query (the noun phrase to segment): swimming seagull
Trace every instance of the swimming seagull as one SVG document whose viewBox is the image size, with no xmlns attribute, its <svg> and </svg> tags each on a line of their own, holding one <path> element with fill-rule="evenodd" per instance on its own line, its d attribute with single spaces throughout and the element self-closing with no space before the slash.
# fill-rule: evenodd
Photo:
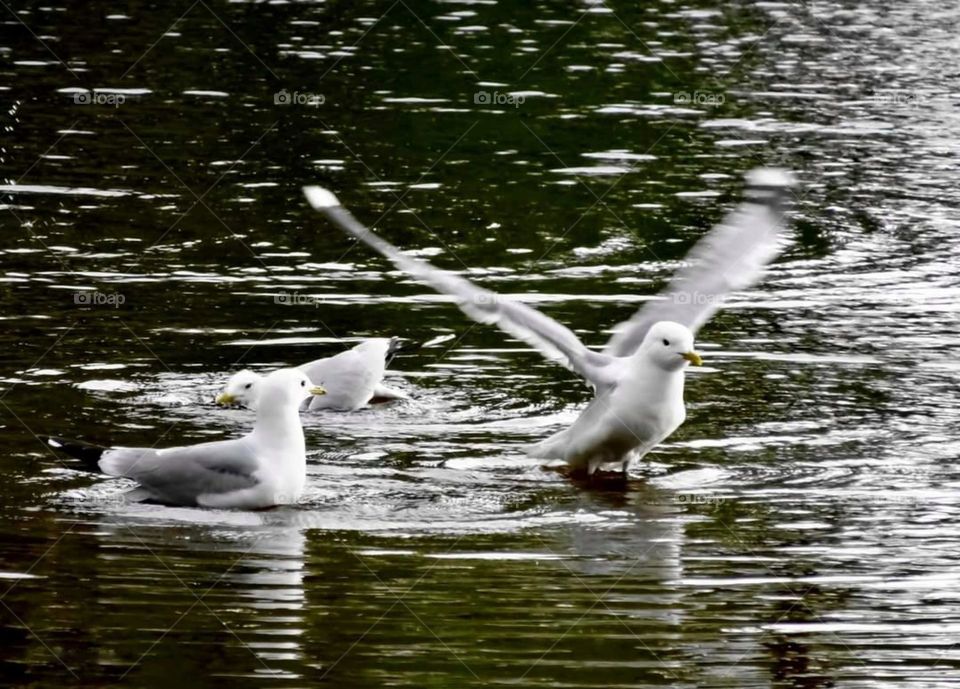
<svg viewBox="0 0 960 689">
<path fill-rule="evenodd" d="M 257 509 L 296 502 L 302 493 L 306 478 L 305 440 L 299 417 L 299 404 L 310 395 L 323 395 L 325 390 L 312 384 L 304 373 L 296 369 L 280 369 L 269 374 L 262 380 L 256 420 L 251 432 L 240 438 L 165 449 L 113 447 L 109 449 L 47 437 L 48 444 L 86 463 L 88 467 L 111 476 L 128 478 L 137 482 L 139 487 L 129 492 L 126 497 L 133 501 L 149 501 L 172 505 L 236 509 Z"/>
<path fill-rule="evenodd" d="M 369 403 L 408 399 L 407 395 L 382 383 L 387 364 L 402 346 L 399 338 L 370 338 L 350 349 L 333 356 L 316 360 L 299 366 L 314 384 L 321 386 L 327 391 L 326 395 L 313 397 L 304 402 L 301 408 L 305 410 L 330 409 L 342 411 L 354 411 Z M 256 410 L 260 386 L 263 376 L 250 370 L 242 370 L 233 375 L 228 381 L 223 391 L 216 399 L 217 403 L 223 405 L 238 404 Z"/>
<path fill-rule="evenodd" d="M 442 293 L 452 296 L 462 311 L 479 323 L 494 324 L 584 378 L 595 390 L 595 397 L 571 426 L 527 448 L 531 457 L 564 460 L 575 473 L 593 474 L 601 465 L 618 464 L 625 477 L 630 465 L 672 434 L 685 420 L 683 393 L 686 366 L 703 363 L 694 349 L 694 334 L 719 308 L 729 293 L 752 286 L 761 276 L 765 267 L 781 252 L 785 233 L 784 204 L 794 181 L 789 171 L 766 168 L 747 173 L 745 201 L 691 248 L 686 261 L 657 300 L 647 302 L 631 319 L 617 326 L 602 353 L 590 350 L 567 328 L 529 306 L 477 286 L 463 278 L 405 254 L 360 223 L 330 191 L 317 186 L 303 187 L 308 202 L 336 225 L 387 257 L 399 268 Z"/>
</svg>

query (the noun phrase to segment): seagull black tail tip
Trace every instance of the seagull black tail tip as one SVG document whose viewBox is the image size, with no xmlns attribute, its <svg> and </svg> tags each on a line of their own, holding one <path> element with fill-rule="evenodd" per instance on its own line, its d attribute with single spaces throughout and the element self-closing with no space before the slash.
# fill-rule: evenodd
<svg viewBox="0 0 960 689">
<path fill-rule="evenodd" d="M 385 358 L 389 361 L 400 352 L 410 352 L 420 349 L 424 344 L 423 342 L 394 336 L 390 338 Z"/>
<path fill-rule="evenodd" d="M 47 445 L 68 455 L 82 462 L 85 468 L 91 471 L 100 472 L 99 461 L 106 448 L 77 441 L 73 441 L 51 436 L 47 436 L 41 438 Z"/>
<path fill-rule="evenodd" d="M 393 357 L 399 351 L 404 348 L 404 344 L 400 337 L 393 337 L 389 338 L 388 349 L 387 347 L 386 357 L 389 359 Z"/>
</svg>

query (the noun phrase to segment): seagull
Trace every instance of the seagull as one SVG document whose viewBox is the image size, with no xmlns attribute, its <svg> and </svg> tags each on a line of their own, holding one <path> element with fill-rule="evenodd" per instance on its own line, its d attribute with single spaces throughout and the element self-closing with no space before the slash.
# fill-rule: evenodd
<svg viewBox="0 0 960 689">
<path fill-rule="evenodd" d="M 306 478 L 305 441 L 298 410 L 300 403 L 310 395 L 323 395 L 325 391 L 312 383 L 302 371 L 290 368 L 277 370 L 264 377 L 260 384 L 257 414 L 252 431 L 240 438 L 165 449 L 114 447 L 110 449 L 49 437 L 46 443 L 82 461 L 90 468 L 111 476 L 129 478 L 140 485 L 126 495 L 127 499 L 138 502 L 147 501 L 169 505 L 232 509 L 259 509 L 296 502 L 302 493 Z"/>
<path fill-rule="evenodd" d="M 684 264 L 657 299 L 647 302 L 633 317 L 617 326 L 602 352 L 589 349 L 569 329 L 526 304 L 477 286 L 464 278 L 406 254 L 364 226 L 339 201 L 333 193 L 316 185 L 302 189 L 309 203 L 342 230 L 372 247 L 414 278 L 453 298 L 464 314 L 481 323 L 493 325 L 539 350 L 546 358 L 558 362 L 583 378 L 595 390 L 595 397 L 571 426 L 527 448 L 529 457 L 566 462 L 572 476 L 584 473 L 590 478 L 604 465 L 618 465 L 625 479 L 631 465 L 672 434 L 685 421 L 684 386 L 686 367 L 703 363 L 694 346 L 694 334 L 716 312 L 731 292 L 749 287 L 760 279 L 766 266 L 781 253 L 785 240 L 784 206 L 794 182 L 792 174 L 781 169 L 759 168 L 747 173 L 744 201 L 692 247 Z"/>
<path fill-rule="evenodd" d="M 301 405 L 301 410 L 331 409 L 341 411 L 354 411 L 370 403 L 376 403 L 409 398 L 404 392 L 386 386 L 382 382 L 387 364 L 401 347 L 400 338 L 370 338 L 350 349 L 331 357 L 323 358 L 301 365 L 297 368 L 305 373 L 313 383 L 326 389 L 326 395 L 311 397 Z M 223 391 L 215 400 L 222 405 L 238 404 L 251 409 L 257 408 L 260 386 L 263 376 L 248 369 L 235 373 L 228 381 Z"/>
</svg>

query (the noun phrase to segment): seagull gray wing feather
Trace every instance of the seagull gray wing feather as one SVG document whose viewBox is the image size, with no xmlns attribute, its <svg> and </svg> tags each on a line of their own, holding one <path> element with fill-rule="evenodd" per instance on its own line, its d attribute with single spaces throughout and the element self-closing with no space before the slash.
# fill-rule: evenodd
<svg viewBox="0 0 960 689">
<path fill-rule="evenodd" d="M 614 332 L 603 352 L 612 357 L 627 357 L 635 352 L 654 323 L 667 320 L 680 323 L 695 333 L 722 307 L 724 301 L 732 292 L 748 288 L 760 279 L 767 265 L 779 255 L 785 243 L 786 224 L 783 213 L 786 197 L 793 184 L 792 176 L 784 171 L 772 169 L 757 169 L 747 175 L 746 199 L 719 224 L 698 241 L 685 258 L 684 264 L 657 298 L 647 303 L 632 317 L 614 328 Z"/>
<path fill-rule="evenodd" d="M 606 387 L 614 383 L 619 369 L 614 358 L 590 350 L 567 328 L 532 307 L 480 287 L 453 273 L 439 269 L 425 261 L 403 254 L 400 250 L 365 227 L 327 191 L 313 187 L 304 190 L 314 207 L 323 212 L 339 227 L 388 258 L 400 269 L 443 294 L 451 296 L 462 311 L 477 322 L 496 325 L 500 329 L 535 348 L 548 359 L 561 364 L 582 377 L 596 388 Z M 317 192 L 324 192 L 335 200 L 335 205 L 319 205 L 313 201 Z M 316 191 L 311 199 L 311 189 Z"/>
<path fill-rule="evenodd" d="M 193 504 L 200 495 L 226 493 L 253 487 L 259 483 L 257 475 L 260 465 L 248 439 L 243 438 L 163 449 L 118 447 L 107 450 L 100 459 L 100 467 L 107 474 L 133 479 L 160 501 L 182 504 Z"/>
</svg>

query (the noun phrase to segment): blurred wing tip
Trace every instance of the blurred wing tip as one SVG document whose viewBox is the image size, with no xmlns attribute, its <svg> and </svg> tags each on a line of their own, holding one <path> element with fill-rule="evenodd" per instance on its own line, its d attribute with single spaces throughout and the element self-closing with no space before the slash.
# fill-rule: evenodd
<svg viewBox="0 0 960 689">
<path fill-rule="evenodd" d="M 313 185 L 315 186 L 304 186 L 302 190 L 309 204 L 316 210 L 323 210 L 341 205 L 336 196 L 330 191 L 322 187 Z"/>
<path fill-rule="evenodd" d="M 748 187 L 762 189 L 775 189 L 786 190 L 795 187 L 797 183 L 795 176 L 791 171 L 783 168 L 761 167 L 749 171 L 745 176 Z"/>
</svg>

